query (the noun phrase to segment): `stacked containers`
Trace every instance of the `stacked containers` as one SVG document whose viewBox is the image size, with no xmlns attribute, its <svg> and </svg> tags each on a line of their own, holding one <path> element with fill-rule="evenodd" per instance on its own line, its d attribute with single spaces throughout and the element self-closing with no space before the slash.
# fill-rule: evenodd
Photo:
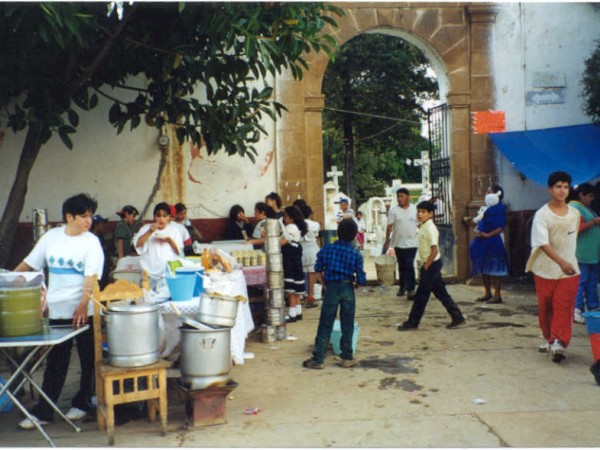
<svg viewBox="0 0 600 450">
<path fill-rule="evenodd" d="M 286 336 L 285 325 L 285 293 L 284 288 L 283 265 L 280 242 L 281 228 L 279 219 L 267 219 L 266 224 L 266 237 L 265 242 L 267 273 L 267 287 L 265 301 L 266 321 L 266 325 L 263 329 L 263 342 L 273 342 L 279 340 L 285 340 Z"/>
</svg>

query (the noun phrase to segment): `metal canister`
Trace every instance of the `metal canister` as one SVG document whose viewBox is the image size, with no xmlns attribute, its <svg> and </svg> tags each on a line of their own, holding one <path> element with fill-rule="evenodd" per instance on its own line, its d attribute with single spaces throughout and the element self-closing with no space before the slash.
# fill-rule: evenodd
<svg viewBox="0 0 600 450">
<path fill-rule="evenodd" d="M 277 339 L 277 328 L 274 326 L 263 325 L 262 328 L 262 342 L 265 343 L 272 343 L 276 341 Z"/>
<path fill-rule="evenodd" d="M 283 272 L 268 272 L 267 277 L 267 284 L 269 288 L 274 289 L 281 289 L 284 287 L 284 283 Z"/>
<path fill-rule="evenodd" d="M 276 326 L 281 325 L 284 323 L 284 319 L 283 308 L 272 308 L 267 310 L 267 324 L 269 325 Z"/>
<path fill-rule="evenodd" d="M 44 209 L 33 209 L 32 214 L 33 238 L 34 242 L 37 242 L 42 235 L 48 230 L 47 213 L 47 209 L 43 208 Z"/>
<path fill-rule="evenodd" d="M 277 219 L 266 219 L 266 226 L 265 224 L 266 232 L 266 236 L 269 237 L 279 236 L 281 232 L 280 221 Z"/>
<path fill-rule="evenodd" d="M 285 293 L 284 289 L 268 289 L 268 293 L 266 301 L 266 306 L 269 308 L 283 308 L 285 305 Z"/>
<path fill-rule="evenodd" d="M 283 269 L 283 261 L 282 254 L 280 253 L 270 253 L 267 258 L 267 270 L 270 271 L 282 271 Z"/>
<path fill-rule="evenodd" d="M 280 253 L 281 251 L 281 247 L 280 240 L 279 236 L 272 236 L 274 237 L 269 237 L 265 238 L 265 247 L 266 251 L 270 254 L 275 253 Z"/>
<path fill-rule="evenodd" d="M 264 252 L 260 251 L 258 254 L 258 261 L 257 261 L 259 266 L 265 266 L 266 264 L 266 255 Z"/>
<path fill-rule="evenodd" d="M 278 341 L 285 340 L 286 340 L 287 335 L 286 332 L 286 328 L 285 323 L 281 325 L 276 327 L 276 337 Z"/>
</svg>

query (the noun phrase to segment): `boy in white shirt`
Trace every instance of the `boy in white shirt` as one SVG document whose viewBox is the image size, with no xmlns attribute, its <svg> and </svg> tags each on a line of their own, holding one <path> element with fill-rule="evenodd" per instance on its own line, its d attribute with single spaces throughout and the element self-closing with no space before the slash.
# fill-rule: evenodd
<svg viewBox="0 0 600 450">
<path fill-rule="evenodd" d="M 580 213 L 566 202 L 572 177 L 568 173 L 559 171 L 551 173 L 548 179 L 548 191 L 552 199 L 537 211 L 533 220 L 531 236 L 532 251 L 526 266 L 526 272 L 533 272 L 538 300 L 538 318 L 545 342 L 539 348 L 540 352 L 551 352 L 553 362 L 560 363 L 565 357 L 564 352 L 570 341 L 572 334 L 572 321 L 577 290 L 579 282 L 579 271 L 576 255 L 576 245 L 578 232 L 580 225 Z"/>
<path fill-rule="evenodd" d="M 398 327 L 399 331 L 417 329 L 424 313 L 431 293 L 441 302 L 451 317 L 451 322 L 445 328 L 453 329 L 465 323 L 465 318 L 457 305 L 447 291 L 441 275 L 442 262 L 439 250 L 439 232 L 433 221 L 434 211 L 434 205 L 429 201 L 422 201 L 417 206 L 417 218 L 420 223 L 418 232 L 417 265 L 420 269 L 420 280 L 408 319 Z"/>
<path fill-rule="evenodd" d="M 104 254 L 97 236 L 90 232 L 92 217 L 97 207 L 97 202 L 86 194 L 79 194 L 64 201 L 62 208 L 62 213 L 66 226 L 51 229 L 43 235 L 30 253 L 14 270 L 19 272 L 36 270 L 40 271 L 47 266 L 49 274 L 49 286 L 47 294 L 49 325 L 80 327 L 92 322 L 93 308 L 90 298 L 95 283 L 94 275 L 101 279 L 104 261 Z M 93 326 L 75 338 L 55 346 L 48 354 L 43 380 L 42 389 L 56 405 L 68 373 L 72 346 L 75 340 L 80 363 L 81 372 L 79 390 L 71 402 L 71 408 L 66 415 L 70 420 L 80 420 L 89 414 L 92 409 L 91 397 L 94 393 L 94 343 Z M 43 425 L 53 420 L 53 409 L 44 399 L 40 399 L 32 410 L 33 420 Z M 34 422 L 27 418 L 18 423 L 20 428 L 30 430 L 35 427 Z"/>
</svg>

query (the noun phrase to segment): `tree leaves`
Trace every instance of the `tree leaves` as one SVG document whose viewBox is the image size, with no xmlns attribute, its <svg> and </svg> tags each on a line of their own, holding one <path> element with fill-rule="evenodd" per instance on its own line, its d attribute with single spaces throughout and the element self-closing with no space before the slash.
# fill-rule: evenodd
<svg viewBox="0 0 600 450">
<path fill-rule="evenodd" d="M 319 3 L 252 3 L 184 2 L 123 4 L 124 12 L 122 21 L 113 14 L 106 16 L 106 4 L 91 2 L 0 4 L 0 80 L 10 80 L 0 84 L 0 108 L 16 102 L 26 114 L 15 110 L 9 117 L 9 125 L 16 132 L 33 123 L 42 123 L 43 134 L 57 132 L 66 146 L 73 146 L 69 135 L 79 126 L 79 112 L 95 108 L 99 102 L 98 93 L 112 102 L 107 117 L 118 133 L 140 126 L 142 117 L 159 129 L 167 123 L 176 124 L 179 141 L 191 140 L 198 144 L 203 140 L 210 154 L 222 149 L 229 153 L 252 157 L 255 144 L 266 130 L 260 123 L 264 113 L 275 120 L 286 108 L 273 100 L 273 89 L 265 79 L 268 73 L 277 74 L 288 68 L 298 80 L 308 68 L 302 52 L 323 51 L 333 54 L 336 40 L 322 33 L 324 25 L 335 22 L 328 16 L 340 14 L 339 8 Z M 36 58 L 22 58 L 23 54 L 34 54 Z M 80 86 L 71 94 L 71 86 Z"/>
</svg>

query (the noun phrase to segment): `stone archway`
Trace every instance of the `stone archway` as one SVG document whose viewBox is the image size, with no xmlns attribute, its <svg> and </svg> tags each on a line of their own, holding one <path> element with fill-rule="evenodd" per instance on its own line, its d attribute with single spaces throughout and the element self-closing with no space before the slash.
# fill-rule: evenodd
<svg viewBox="0 0 600 450">
<path fill-rule="evenodd" d="M 495 179 L 494 159 L 486 136 L 472 134 L 470 130 L 470 112 L 490 109 L 493 104 L 493 76 L 491 72 L 490 51 L 493 40 L 493 25 L 497 7 L 490 4 L 448 3 L 337 3 L 346 14 L 337 20 L 339 27 L 330 32 L 341 45 L 360 33 L 379 32 L 400 36 L 420 48 L 430 59 L 439 78 L 444 80 L 440 90 L 450 108 L 450 133 L 452 168 L 452 181 L 455 245 L 456 277 L 466 278 L 469 271 L 468 246 L 468 231 L 461 221 L 474 198 L 476 175 L 487 175 Z M 318 218 L 323 220 L 323 195 L 322 112 L 324 105 L 324 97 L 321 91 L 323 77 L 329 61 L 325 54 L 309 55 L 310 69 L 301 81 L 296 81 L 288 74 L 277 79 L 277 100 L 287 105 L 288 111 L 276 126 L 277 167 L 280 192 L 285 203 L 290 203 L 300 196 L 312 205 Z"/>
</svg>

